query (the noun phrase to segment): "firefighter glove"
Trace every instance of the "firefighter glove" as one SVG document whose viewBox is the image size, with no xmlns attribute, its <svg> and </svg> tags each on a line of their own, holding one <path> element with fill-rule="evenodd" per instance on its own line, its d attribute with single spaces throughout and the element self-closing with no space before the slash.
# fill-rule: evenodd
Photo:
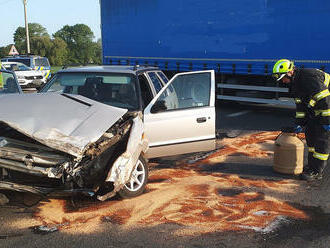
<svg viewBox="0 0 330 248">
<path fill-rule="evenodd" d="M 299 125 L 295 127 L 294 130 L 295 133 L 302 133 L 303 131 L 302 127 Z M 330 126 L 329 125 L 329 127 L 330 127 Z M 330 130 L 330 129 L 329 128 L 329 130 Z"/>
<path fill-rule="evenodd" d="M 330 125 L 323 125 L 323 127 L 326 131 L 330 131 Z"/>
</svg>

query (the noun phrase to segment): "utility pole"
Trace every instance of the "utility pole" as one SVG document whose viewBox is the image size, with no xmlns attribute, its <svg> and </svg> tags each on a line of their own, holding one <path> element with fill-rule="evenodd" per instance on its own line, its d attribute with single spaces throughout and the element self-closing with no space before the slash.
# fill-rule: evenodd
<svg viewBox="0 0 330 248">
<path fill-rule="evenodd" d="M 26 4 L 27 6 L 27 0 L 23 0 L 24 8 L 25 24 L 26 34 L 27 50 L 27 54 L 30 54 L 30 49 L 29 34 L 28 26 L 27 17 L 27 9 Z"/>
</svg>

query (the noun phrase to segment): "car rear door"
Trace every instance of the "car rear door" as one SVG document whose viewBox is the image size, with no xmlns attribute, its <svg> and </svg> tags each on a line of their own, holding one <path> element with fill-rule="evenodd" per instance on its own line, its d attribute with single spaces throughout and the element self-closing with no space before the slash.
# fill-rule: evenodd
<svg viewBox="0 0 330 248">
<path fill-rule="evenodd" d="M 201 71 L 182 73 L 177 74 L 167 83 L 144 110 L 145 136 L 149 142 L 149 149 L 147 153 L 148 158 L 176 155 L 179 154 L 211 150 L 215 149 L 215 75 L 213 70 L 208 71 Z"/>
</svg>

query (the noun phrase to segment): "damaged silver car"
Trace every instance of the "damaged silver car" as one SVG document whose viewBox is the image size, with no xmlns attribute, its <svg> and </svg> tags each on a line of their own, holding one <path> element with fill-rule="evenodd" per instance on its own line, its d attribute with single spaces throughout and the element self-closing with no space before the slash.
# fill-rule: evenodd
<svg viewBox="0 0 330 248">
<path fill-rule="evenodd" d="M 157 68 L 132 66 L 99 66 L 72 68 L 60 70 L 39 94 L 0 96 L 0 104 L 7 107 L 0 109 L 0 189 L 28 192 L 44 195 L 58 195 L 78 193 L 84 193 L 103 201 L 117 194 L 125 198 L 141 195 L 145 189 L 148 178 L 147 158 L 153 158 L 215 149 L 215 80 L 213 71 L 206 71 L 179 73 L 170 80 Z"/>
</svg>

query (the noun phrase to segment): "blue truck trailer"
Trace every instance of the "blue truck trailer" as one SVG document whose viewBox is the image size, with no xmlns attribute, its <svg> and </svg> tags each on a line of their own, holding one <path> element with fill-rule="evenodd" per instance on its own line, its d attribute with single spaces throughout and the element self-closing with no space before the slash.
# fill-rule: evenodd
<svg viewBox="0 0 330 248">
<path fill-rule="evenodd" d="M 329 28 L 330 18 L 330 1 L 326 0 L 234 0 L 100 0 L 103 59 L 103 64 L 142 65 L 155 65 L 159 67 L 170 75 L 174 72 L 213 69 L 217 72 L 218 99 L 236 101 L 279 104 L 290 104 L 288 90 L 285 85 L 275 82 L 270 77 L 273 65 L 276 60 L 283 58 L 294 60 L 296 66 L 318 68 L 325 71 L 330 71 L 330 33 Z"/>
</svg>

